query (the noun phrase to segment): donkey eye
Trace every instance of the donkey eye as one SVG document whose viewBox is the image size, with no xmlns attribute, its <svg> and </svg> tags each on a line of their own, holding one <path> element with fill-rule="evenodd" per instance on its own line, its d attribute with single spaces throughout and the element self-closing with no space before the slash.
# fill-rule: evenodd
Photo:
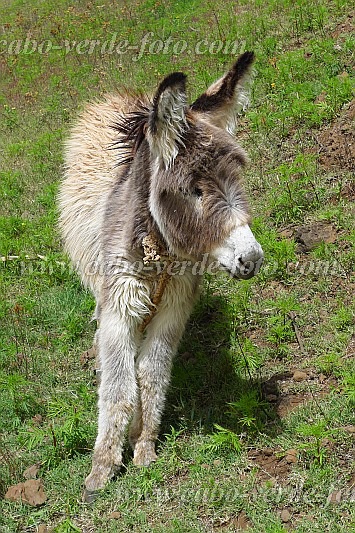
<svg viewBox="0 0 355 533">
<path fill-rule="evenodd" d="M 197 197 L 197 198 L 201 198 L 203 194 L 202 189 L 198 188 L 200 187 L 195 187 L 193 191 L 193 195 Z"/>
</svg>

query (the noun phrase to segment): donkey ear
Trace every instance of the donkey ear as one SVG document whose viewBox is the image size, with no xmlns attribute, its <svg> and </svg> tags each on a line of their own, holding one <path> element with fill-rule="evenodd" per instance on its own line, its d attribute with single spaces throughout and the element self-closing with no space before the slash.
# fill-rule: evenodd
<svg viewBox="0 0 355 533">
<path fill-rule="evenodd" d="M 250 85 L 251 73 L 251 69 L 254 58 L 254 52 L 244 52 L 238 59 L 229 71 L 221 78 L 212 84 L 191 106 L 191 110 L 204 114 L 213 125 L 226 129 L 232 133 L 235 127 L 238 113 L 247 106 L 249 101 L 248 94 L 248 85 Z"/>
<path fill-rule="evenodd" d="M 187 104 L 186 89 L 186 75 L 180 72 L 176 72 L 171 74 L 164 79 L 159 86 L 153 100 L 152 108 L 150 113 L 147 132 L 147 137 L 153 157 L 157 158 L 166 168 L 170 167 L 177 155 L 179 150 L 179 146 L 184 145 L 183 140 L 184 134 L 188 127 L 186 117 Z"/>
</svg>

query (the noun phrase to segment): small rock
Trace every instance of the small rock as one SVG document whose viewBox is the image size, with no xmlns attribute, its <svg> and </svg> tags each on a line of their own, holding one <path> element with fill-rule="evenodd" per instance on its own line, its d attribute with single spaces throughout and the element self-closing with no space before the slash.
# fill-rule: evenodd
<svg viewBox="0 0 355 533">
<path fill-rule="evenodd" d="M 115 512 L 111 512 L 108 516 L 109 519 L 120 519 L 121 517 L 121 513 L 117 511 L 113 511 Z"/>
<path fill-rule="evenodd" d="M 36 478 L 41 466 L 41 463 L 37 463 L 27 468 L 23 473 L 24 478 L 28 480 L 31 479 L 36 479 Z"/>
<path fill-rule="evenodd" d="M 40 506 L 48 499 L 43 489 L 43 483 L 41 479 L 30 479 L 23 483 L 18 484 L 10 487 L 9 488 L 5 495 L 5 499 L 12 501 L 21 501 L 30 505 L 35 506 Z"/>
<path fill-rule="evenodd" d="M 296 449 L 291 449 L 286 452 L 285 461 L 290 464 L 293 463 L 297 463 L 298 459 L 298 453 Z"/>
<path fill-rule="evenodd" d="M 296 370 L 293 375 L 293 380 L 297 382 L 303 381 L 307 379 L 308 376 L 307 373 L 297 370 Z"/>
<path fill-rule="evenodd" d="M 286 509 L 285 509 L 281 511 L 280 517 L 283 523 L 286 523 L 290 521 L 291 517 L 291 513 Z"/>
</svg>

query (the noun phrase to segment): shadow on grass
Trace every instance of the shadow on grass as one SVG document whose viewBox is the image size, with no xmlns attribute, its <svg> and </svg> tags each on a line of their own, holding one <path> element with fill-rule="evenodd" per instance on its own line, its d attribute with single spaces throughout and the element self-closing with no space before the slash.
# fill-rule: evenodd
<svg viewBox="0 0 355 533">
<path fill-rule="evenodd" d="M 238 368 L 238 364 L 231 354 L 230 346 L 234 328 L 230 310 L 223 296 L 204 296 L 201 300 L 190 320 L 174 364 L 170 389 L 167 396 L 166 407 L 161 426 L 161 434 L 171 433 L 171 426 L 177 428 L 182 426 L 188 429 L 197 429 L 205 433 L 212 433 L 215 423 L 235 432 L 249 431 L 241 426 L 240 419 L 247 412 L 231 413 L 231 404 L 251 400 L 255 405 L 253 412 L 255 419 L 254 429 L 273 436 L 280 431 L 281 424 L 274 405 L 265 400 L 265 394 L 269 392 L 267 382 L 257 378 L 251 379 L 245 369 Z M 251 428 L 250 435 L 254 434 Z"/>
</svg>

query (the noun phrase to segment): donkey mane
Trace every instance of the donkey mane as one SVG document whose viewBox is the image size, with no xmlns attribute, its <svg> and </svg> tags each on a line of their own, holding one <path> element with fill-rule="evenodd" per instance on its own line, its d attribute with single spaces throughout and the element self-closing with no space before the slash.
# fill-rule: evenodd
<svg viewBox="0 0 355 533">
<path fill-rule="evenodd" d="M 158 101 L 162 97 L 163 93 L 167 93 L 166 98 L 174 100 L 177 104 L 177 110 L 180 106 L 187 113 L 186 120 L 190 118 L 188 115 L 188 106 L 185 95 L 186 81 L 187 76 L 183 73 L 179 72 L 174 72 L 166 77 L 160 85 L 153 99 L 146 95 L 136 95 L 135 109 L 121 116 L 111 127 L 121 135 L 112 143 L 111 148 L 121 151 L 121 155 L 115 166 L 117 167 L 131 163 L 138 150 L 146 136 L 147 129 L 150 128 L 152 135 L 157 134 L 157 124 L 162 117 L 159 117 L 158 108 Z M 173 128 L 177 145 L 183 148 L 187 122 L 181 119 L 182 124 L 179 124 L 177 128 Z M 178 87 L 181 91 L 177 94 L 169 93 L 169 88 L 174 86 Z M 179 111 L 177 115 L 171 119 L 178 119 Z M 135 96 L 130 93 L 130 97 Z"/>
<path fill-rule="evenodd" d="M 145 131 L 148 124 L 151 102 L 148 96 L 143 97 L 139 96 L 136 102 L 136 109 L 126 114 L 122 114 L 119 118 L 111 127 L 120 134 L 116 140 L 111 144 L 110 148 L 120 151 L 120 156 L 117 160 L 115 167 L 132 163 L 133 159 L 145 137 Z"/>
</svg>

